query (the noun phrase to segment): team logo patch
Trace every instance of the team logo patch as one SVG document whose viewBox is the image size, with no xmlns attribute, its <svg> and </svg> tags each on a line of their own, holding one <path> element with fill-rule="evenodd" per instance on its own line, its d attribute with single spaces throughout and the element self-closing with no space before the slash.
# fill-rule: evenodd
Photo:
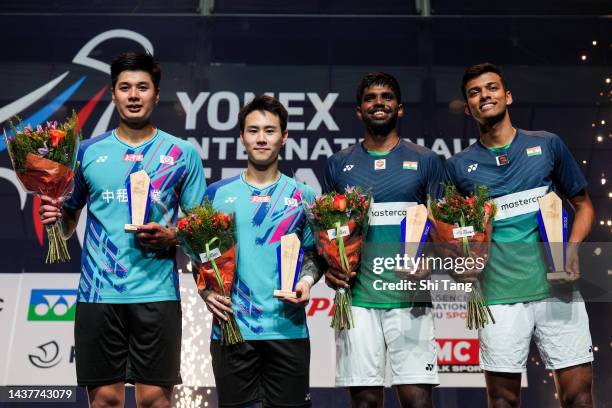
<svg viewBox="0 0 612 408">
<path fill-rule="evenodd" d="M 173 165 L 175 164 L 174 157 L 165 155 L 160 155 L 160 164 Z"/>
<path fill-rule="evenodd" d="M 408 170 L 417 170 L 418 168 L 418 162 L 412 161 L 403 161 L 403 166 L 402 164 L 403 169 Z"/>
<path fill-rule="evenodd" d="M 374 161 L 374 169 L 377 170 L 381 170 L 386 169 L 386 159 L 379 159 Z"/>
<path fill-rule="evenodd" d="M 503 166 L 508 164 L 509 162 L 509 160 L 508 155 L 504 155 L 506 154 L 500 156 L 496 156 L 496 160 L 497 166 Z"/>
<path fill-rule="evenodd" d="M 141 154 L 125 154 L 123 158 L 124 161 L 137 162 L 141 162 L 143 159 L 143 155 Z"/>
<path fill-rule="evenodd" d="M 529 157 L 539 155 L 543 154 L 542 153 L 541 146 L 534 146 L 536 147 L 531 147 L 526 149 L 527 156 Z"/>
<path fill-rule="evenodd" d="M 292 207 L 296 207 L 299 205 L 299 201 L 297 199 L 293 198 L 285 197 L 284 200 L 286 206 Z"/>
<path fill-rule="evenodd" d="M 476 170 L 478 166 L 478 163 L 474 163 L 476 164 L 472 164 L 468 166 L 467 171 L 468 173 L 472 172 Z"/>
</svg>

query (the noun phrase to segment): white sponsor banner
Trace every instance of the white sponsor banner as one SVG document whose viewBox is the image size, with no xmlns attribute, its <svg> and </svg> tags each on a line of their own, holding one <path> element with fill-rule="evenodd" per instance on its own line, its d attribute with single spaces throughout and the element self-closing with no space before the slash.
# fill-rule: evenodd
<svg viewBox="0 0 612 408">
<path fill-rule="evenodd" d="M 0 327 L 3 333 L 0 336 L 0 364 L 0 384 L 6 384 L 6 377 L 9 373 L 8 368 L 8 361 L 10 354 L 10 348 L 15 336 L 12 329 L 15 325 L 17 306 L 21 292 L 20 288 L 22 273 L 0 273 Z"/>
<path fill-rule="evenodd" d="M 538 211 L 539 209 L 538 198 L 544 196 L 548 191 L 549 187 L 545 186 L 514 193 L 499 197 L 493 200 L 497 207 L 497 213 L 494 219 L 497 221 L 516 216 Z"/>
<path fill-rule="evenodd" d="M 406 208 L 416 205 L 416 202 L 396 202 L 378 203 L 372 202 L 370 212 L 370 218 L 369 225 L 399 225 L 406 216 Z"/>
<path fill-rule="evenodd" d="M 4 327 L 11 327 L 10 335 L 0 339 L 2 350 L 9 350 L 4 356 L 0 356 L 0 371 L 4 376 L 3 384 L 38 385 L 76 385 L 73 328 L 74 297 L 78 282 L 78 274 L 29 274 L 0 274 L 0 296 L 5 302 L 0 304 L 0 321 Z M 465 329 L 465 317 L 466 309 L 464 303 L 434 303 L 434 314 L 438 347 L 438 360 L 442 387 L 485 387 L 484 374 L 472 372 L 477 369 L 478 357 L 477 332 Z M 197 293 L 195 283 L 190 274 L 181 274 L 180 278 L 183 315 L 183 332 L 181 370 L 184 386 L 215 387 L 209 350 L 212 316 Z M 335 363 L 335 347 L 334 332 L 330 327 L 334 293 L 321 281 L 311 289 L 311 301 L 306 307 L 311 343 L 311 387 L 334 387 Z M 385 384 L 389 384 L 389 366 Z M 523 375 L 523 387 L 527 378 Z"/>
<path fill-rule="evenodd" d="M 79 274 L 22 273 L 20 290 L 12 333 L 13 337 L 8 359 L 6 384 L 25 385 L 69 385 L 76 384 L 73 325 L 74 313 Z"/>
</svg>

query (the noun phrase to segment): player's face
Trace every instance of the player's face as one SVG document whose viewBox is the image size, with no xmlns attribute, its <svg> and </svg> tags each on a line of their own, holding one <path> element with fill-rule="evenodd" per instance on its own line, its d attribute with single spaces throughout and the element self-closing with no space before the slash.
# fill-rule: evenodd
<svg viewBox="0 0 612 408">
<path fill-rule="evenodd" d="M 501 79 L 498 74 L 491 72 L 487 72 L 467 82 L 465 89 L 467 98 L 465 110 L 466 114 L 472 116 L 478 122 L 482 124 L 493 124 L 498 122 L 504 118 L 507 113 L 507 106 L 512 103 L 512 96 L 510 91 L 505 90 Z"/>
<path fill-rule="evenodd" d="M 276 115 L 267 111 L 253 111 L 247 115 L 245 119 L 244 130 L 240 135 L 242 143 L 245 147 L 249 161 L 259 167 L 266 167 L 273 163 L 277 160 L 281 148 L 286 142 L 288 135 L 287 131 L 282 132 L 280 124 L 280 118 Z"/>
<path fill-rule="evenodd" d="M 159 88 L 155 88 L 150 74 L 144 71 L 123 71 L 119 75 L 112 93 L 112 98 L 122 121 L 132 126 L 136 127 L 147 124 L 154 109 L 159 100 Z"/>
<path fill-rule="evenodd" d="M 392 89 L 386 85 L 375 85 L 365 89 L 360 106 L 357 107 L 357 116 L 364 122 L 367 127 L 376 131 L 382 129 L 386 133 L 395 128 L 398 118 L 403 116 L 404 112 L 403 105 L 399 102 Z"/>
</svg>

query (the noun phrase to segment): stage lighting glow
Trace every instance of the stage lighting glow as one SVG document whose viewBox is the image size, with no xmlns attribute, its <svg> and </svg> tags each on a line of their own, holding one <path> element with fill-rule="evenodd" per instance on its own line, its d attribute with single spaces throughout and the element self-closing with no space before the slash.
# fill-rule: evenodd
<svg viewBox="0 0 612 408">
<path fill-rule="evenodd" d="M 601 185 L 605 185 L 607 181 L 608 180 L 604 177 L 602 177 L 601 180 Z"/>
<path fill-rule="evenodd" d="M 611 79 L 610 78 L 606 78 L 605 81 L 608 85 L 609 84 L 611 83 Z"/>
<path fill-rule="evenodd" d="M 597 41 L 595 40 L 593 40 L 592 43 L 593 46 L 596 46 L 597 45 Z"/>
<path fill-rule="evenodd" d="M 596 138 L 597 142 L 601 142 L 603 141 L 603 137 L 600 135 L 599 134 Z"/>
<path fill-rule="evenodd" d="M 582 160 L 583 165 L 584 164 L 587 164 L 587 160 Z"/>
<path fill-rule="evenodd" d="M 587 56 L 588 55 L 585 54 L 581 55 L 581 59 L 582 61 L 586 61 L 587 60 Z"/>
</svg>

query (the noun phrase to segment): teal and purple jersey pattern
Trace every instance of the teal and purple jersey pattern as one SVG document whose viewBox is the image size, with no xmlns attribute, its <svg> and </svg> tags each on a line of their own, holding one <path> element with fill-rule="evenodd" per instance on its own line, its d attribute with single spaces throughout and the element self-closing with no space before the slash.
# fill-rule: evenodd
<svg viewBox="0 0 612 408">
<path fill-rule="evenodd" d="M 211 185 L 206 192 L 206 197 L 211 199 L 215 208 L 226 213 L 233 213 L 235 217 L 238 249 L 237 269 L 231 296 L 234 312 L 242 334 L 246 340 L 268 340 L 306 338 L 308 333 L 304 308 L 284 303 L 273 296 L 273 291 L 279 288 L 279 270 L 277 258 L 277 250 L 282 236 L 293 233 L 297 234 L 304 250 L 312 250 L 314 246 L 313 237 L 302 206 L 302 201 L 312 202 L 315 196 L 314 191 L 309 187 L 282 174 L 276 182 L 264 188 L 257 188 L 247 183 L 241 175 L 219 181 Z M 212 339 L 220 339 L 219 325 L 215 323 L 212 333 Z"/>
<path fill-rule="evenodd" d="M 139 246 L 136 235 L 124 231 L 125 224 L 131 223 L 127 186 L 131 174 L 141 170 L 145 171 L 151 180 L 149 213 L 146 222 L 156 222 L 163 226 L 174 225 L 178 216 L 178 208 L 187 209 L 200 204 L 206 189 L 204 173 L 200 157 L 190 143 L 157 129 L 156 134 L 142 145 L 135 147 L 123 143 L 113 131 L 85 141 L 81 144 L 78 155 L 79 165 L 75 179 L 75 188 L 72 196 L 63 206 L 72 209 L 80 209 L 87 205 L 87 217 L 81 263 L 81 276 L 78 291 L 78 301 L 89 303 L 139 303 L 179 299 L 178 276 L 174 259 L 175 248 L 157 251 L 147 250 Z"/>
<path fill-rule="evenodd" d="M 537 215 L 539 208 L 537 199 L 554 190 L 561 195 L 570 198 L 578 194 L 586 188 L 587 182 L 571 153 L 559 136 L 545 131 L 529 131 L 517 129 L 516 136 L 509 145 L 498 148 L 488 148 L 478 141 L 446 161 L 446 173 L 450 182 L 456 185 L 461 194 L 470 194 L 476 186 L 487 186 L 498 210 L 492 224 L 492 246 L 487 266 L 483 272 L 482 287 L 489 304 L 510 304 L 543 299 L 551 295 L 545 273 L 547 266 L 543 253 L 536 249 L 538 245 L 514 245 L 506 243 L 536 243 L 542 240 L 538 231 Z"/>
</svg>

